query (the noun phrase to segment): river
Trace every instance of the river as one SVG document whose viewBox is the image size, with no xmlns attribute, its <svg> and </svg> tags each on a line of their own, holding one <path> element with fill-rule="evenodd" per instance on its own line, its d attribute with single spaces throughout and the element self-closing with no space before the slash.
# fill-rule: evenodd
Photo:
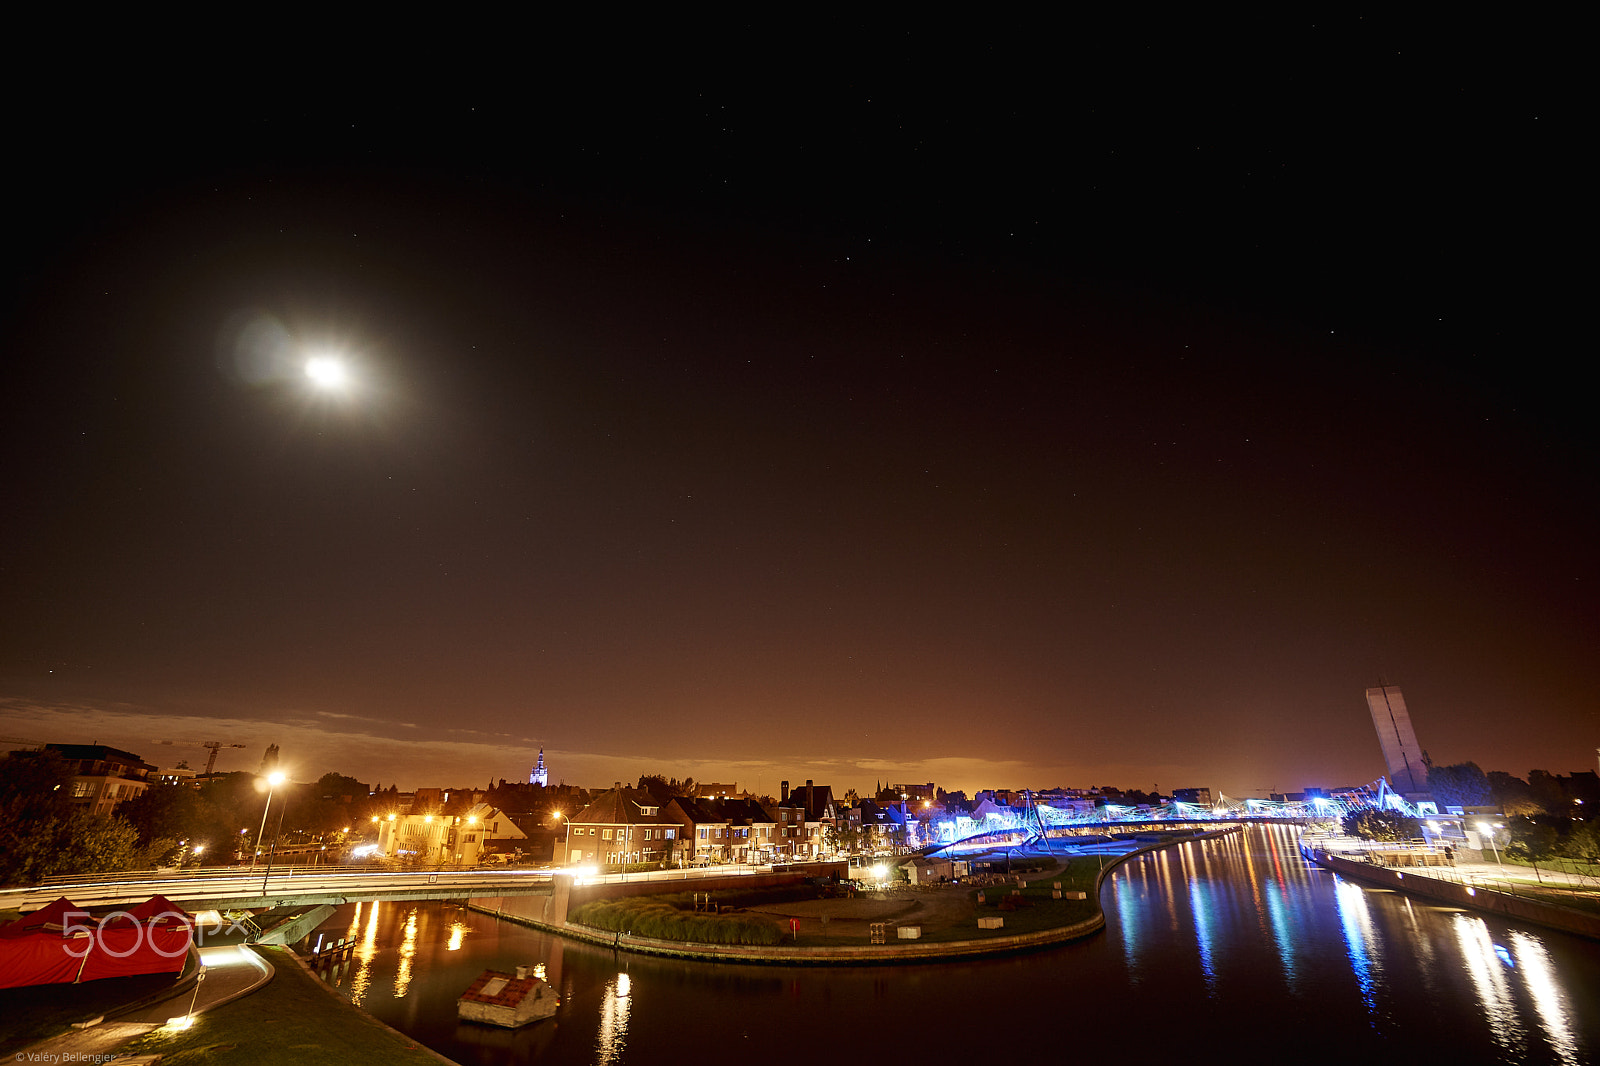
<svg viewBox="0 0 1600 1066">
<path fill-rule="evenodd" d="M 1033 953 L 957 964 L 825 968 L 750 966 L 656 960 L 579 944 L 440 903 L 347 905 L 320 929 L 324 938 L 355 936 L 358 950 L 328 976 L 341 993 L 383 1021 L 462 1064 L 707 1064 L 934 1063 L 1011 1060 L 1019 1056 L 1076 1062 L 1088 1057 L 1126 1063 L 1433 1063 L 1593 1063 L 1600 1052 L 1600 943 L 1416 900 L 1339 877 L 1303 862 L 1291 826 L 1270 826 L 1148 854 L 1121 865 L 1102 888 L 1108 928 L 1089 940 Z M 455 999 L 482 969 L 538 965 L 563 999 L 556 1018 L 515 1033 L 455 1022 Z"/>
</svg>

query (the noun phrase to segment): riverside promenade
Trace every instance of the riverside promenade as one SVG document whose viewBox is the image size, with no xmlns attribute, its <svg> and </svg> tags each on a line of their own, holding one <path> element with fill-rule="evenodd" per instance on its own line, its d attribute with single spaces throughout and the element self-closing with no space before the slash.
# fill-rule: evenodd
<svg viewBox="0 0 1600 1066">
<path fill-rule="evenodd" d="M 1305 834 L 1299 844 L 1306 859 L 1347 877 L 1444 904 L 1498 915 L 1600 940 L 1600 878 L 1482 860 L 1475 851 L 1455 850 L 1448 856 L 1440 846 L 1373 844 L 1345 837 Z"/>
</svg>

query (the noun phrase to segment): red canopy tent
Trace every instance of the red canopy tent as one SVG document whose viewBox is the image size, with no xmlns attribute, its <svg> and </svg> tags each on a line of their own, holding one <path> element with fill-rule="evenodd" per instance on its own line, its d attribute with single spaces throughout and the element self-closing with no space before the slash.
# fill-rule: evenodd
<svg viewBox="0 0 1600 1066">
<path fill-rule="evenodd" d="M 63 896 L 40 910 L 0 927 L 0 988 L 85 981 L 105 978 L 181 971 L 192 940 L 193 917 L 159 895 L 131 909 L 96 919 Z"/>
</svg>

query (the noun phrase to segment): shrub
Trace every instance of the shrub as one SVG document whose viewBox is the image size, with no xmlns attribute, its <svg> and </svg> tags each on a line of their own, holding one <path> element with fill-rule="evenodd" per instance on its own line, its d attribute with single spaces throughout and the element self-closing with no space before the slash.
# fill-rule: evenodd
<svg viewBox="0 0 1600 1066">
<path fill-rule="evenodd" d="M 779 943 L 782 931 L 770 920 L 753 915 L 704 915 L 685 912 L 660 899 L 635 898 L 618 900 L 600 900 L 587 903 L 573 912 L 571 921 L 610 932 L 622 932 L 657 939 L 702 943 L 768 945 Z"/>
</svg>

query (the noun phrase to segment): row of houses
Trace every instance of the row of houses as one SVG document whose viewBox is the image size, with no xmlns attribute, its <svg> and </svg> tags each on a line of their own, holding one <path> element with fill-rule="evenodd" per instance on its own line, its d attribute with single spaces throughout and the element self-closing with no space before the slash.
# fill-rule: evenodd
<svg viewBox="0 0 1600 1066">
<path fill-rule="evenodd" d="M 567 820 L 565 839 L 557 848 L 556 861 L 577 864 L 665 863 L 669 865 L 800 861 L 821 855 L 828 848 L 827 829 L 840 819 L 840 810 L 830 787 L 809 782 L 792 792 L 784 781 L 779 799 L 769 804 L 742 795 L 726 795 L 713 798 L 662 797 L 617 783 Z"/>
</svg>

